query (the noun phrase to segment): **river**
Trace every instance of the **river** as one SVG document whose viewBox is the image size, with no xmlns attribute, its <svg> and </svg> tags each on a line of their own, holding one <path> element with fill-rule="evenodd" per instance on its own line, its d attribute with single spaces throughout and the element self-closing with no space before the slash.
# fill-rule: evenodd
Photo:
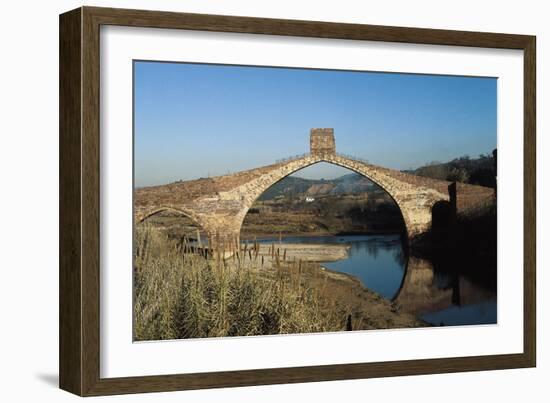
<svg viewBox="0 0 550 403">
<path fill-rule="evenodd" d="M 385 298 L 391 300 L 403 310 L 414 314 L 419 318 L 435 326 L 493 324 L 497 323 L 497 300 L 495 287 L 487 285 L 482 276 L 474 276 L 466 274 L 450 262 L 436 264 L 428 260 L 414 257 L 407 258 L 398 235 L 345 235 L 341 236 L 290 236 L 282 239 L 282 243 L 335 244 L 347 243 L 350 247 L 348 257 L 340 261 L 321 263 L 328 269 L 353 275 L 361 281 L 365 287 L 376 292 Z M 479 267 L 476 272 L 480 272 L 485 268 Z M 471 262 L 468 273 L 472 273 Z"/>
</svg>

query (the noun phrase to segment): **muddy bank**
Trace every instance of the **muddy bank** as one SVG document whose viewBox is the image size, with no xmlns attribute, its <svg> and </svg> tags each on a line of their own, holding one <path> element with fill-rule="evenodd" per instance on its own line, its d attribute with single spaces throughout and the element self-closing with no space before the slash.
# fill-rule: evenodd
<svg viewBox="0 0 550 403">
<path fill-rule="evenodd" d="M 426 322 L 417 319 L 415 315 L 400 310 L 400 306 L 391 302 L 375 292 L 364 287 L 360 281 L 356 277 L 343 273 L 333 271 L 320 267 L 325 274 L 332 293 L 338 298 L 340 298 L 350 304 L 350 313 L 352 317 L 353 330 L 404 328 L 423 327 L 430 326 Z"/>
</svg>

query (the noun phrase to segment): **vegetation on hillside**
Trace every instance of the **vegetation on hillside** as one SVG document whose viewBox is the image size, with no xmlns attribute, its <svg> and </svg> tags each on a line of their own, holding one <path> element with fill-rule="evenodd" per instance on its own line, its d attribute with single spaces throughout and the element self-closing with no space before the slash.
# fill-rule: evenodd
<svg viewBox="0 0 550 403">
<path fill-rule="evenodd" d="M 295 176 L 290 176 L 286 177 L 269 188 L 257 200 L 262 201 L 272 200 L 283 197 L 294 199 L 310 195 L 310 196 L 321 195 L 359 194 L 366 192 L 378 192 L 383 190 L 381 188 L 362 175 L 355 173 L 351 173 L 334 179 L 308 179 Z"/>
<path fill-rule="evenodd" d="M 496 184 L 496 162 L 493 154 L 482 154 L 477 158 L 471 158 L 466 155 L 448 162 L 444 163 L 434 161 L 422 167 L 412 170 L 406 172 L 430 178 L 450 181 L 454 181 L 495 188 Z"/>
<path fill-rule="evenodd" d="M 355 234 L 401 232 L 404 226 L 399 208 L 385 191 L 365 177 L 355 173 L 351 173 L 335 179 L 324 179 L 314 180 L 291 176 L 285 178 L 266 190 L 250 209 L 243 223 L 242 234 L 247 237 L 270 234 Z"/>
</svg>

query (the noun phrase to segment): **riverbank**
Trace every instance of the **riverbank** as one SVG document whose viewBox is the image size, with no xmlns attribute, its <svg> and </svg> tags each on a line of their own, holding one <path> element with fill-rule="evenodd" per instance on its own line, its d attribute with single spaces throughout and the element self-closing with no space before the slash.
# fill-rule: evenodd
<svg viewBox="0 0 550 403">
<path fill-rule="evenodd" d="M 256 202 L 250 209 L 243 222 L 240 236 L 246 238 L 265 234 L 302 235 L 309 236 L 314 234 L 327 235 L 352 234 L 399 233 L 404 227 L 400 211 L 391 199 L 386 199 L 384 194 L 372 194 L 357 195 L 349 194 L 327 195 L 316 195 L 313 202 L 305 202 L 301 198 L 290 199 L 286 197 Z"/>
<path fill-rule="evenodd" d="M 334 237 L 343 236 L 359 236 L 366 235 L 364 236 L 379 235 L 391 235 L 400 233 L 400 231 L 395 229 L 377 230 L 356 230 L 329 232 L 331 231 L 292 231 L 294 232 L 282 231 L 275 234 L 272 232 L 260 232 L 262 231 L 251 232 L 244 227 L 240 234 L 242 242 L 252 242 L 255 240 L 271 240 L 276 241 L 283 240 L 287 238 L 298 237 L 317 237 L 336 236 Z"/>
<path fill-rule="evenodd" d="M 345 244 L 272 243 L 274 244 L 258 244 L 258 259 L 263 262 L 260 273 L 266 277 L 270 277 L 279 270 L 300 270 L 296 265 L 297 261 L 307 264 L 307 270 L 303 270 L 300 274 L 310 287 L 321 292 L 323 298 L 333 301 L 337 305 L 344 307 L 350 318 L 352 330 L 363 330 L 401 328 L 424 327 L 430 325 L 418 319 L 413 314 L 401 311 L 399 306 L 372 290 L 366 288 L 358 278 L 353 275 L 328 269 L 321 262 L 333 262 L 347 258 L 351 247 Z M 227 259 L 235 263 L 235 260 Z"/>
<path fill-rule="evenodd" d="M 419 319 L 414 315 L 400 310 L 400 306 L 383 297 L 377 293 L 363 286 L 360 280 L 354 276 L 344 273 L 334 271 L 321 267 L 327 278 L 333 293 L 339 298 L 347 299 L 352 305 L 351 314 L 353 326 L 353 330 L 389 329 L 398 328 L 414 328 L 431 326 L 429 324 Z"/>
</svg>

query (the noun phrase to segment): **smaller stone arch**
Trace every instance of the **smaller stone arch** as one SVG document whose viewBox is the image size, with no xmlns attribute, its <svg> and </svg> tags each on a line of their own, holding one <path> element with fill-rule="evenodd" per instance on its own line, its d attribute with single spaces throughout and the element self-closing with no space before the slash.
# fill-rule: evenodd
<svg viewBox="0 0 550 403">
<path fill-rule="evenodd" d="M 171 239 L 175 239 L 177 243 L 181 243 L 185 240 L 195 240 L 200 243 L 206 244 L 209 233 L 202 223 L 202 221 L 194 212 L 179 208 L 175 208 L 170 206 L 164 206 L 148 210 L 140 214 L 135 216 L 135 224 L 134 228 L 139 228 L 139 225 L 144 223 L 148 220 L 165 212 L 173 213 L 177 216 L 189 221 L 181 228 L 177 228 L 176 231 L 167 231 L 166 235 Z"/>
<path fill-rule="evenodd" d="M 200 217 L 191 210 L 180 207 L 164 206 L 158 206 L 160 207 L 155 207 L 139 212 L 135 212 L 134 220 L 136 225 L 157 214 L 167 211 L 173 212 L 189 218 L 194 221 L 202 227 Z"/>
</svg>

